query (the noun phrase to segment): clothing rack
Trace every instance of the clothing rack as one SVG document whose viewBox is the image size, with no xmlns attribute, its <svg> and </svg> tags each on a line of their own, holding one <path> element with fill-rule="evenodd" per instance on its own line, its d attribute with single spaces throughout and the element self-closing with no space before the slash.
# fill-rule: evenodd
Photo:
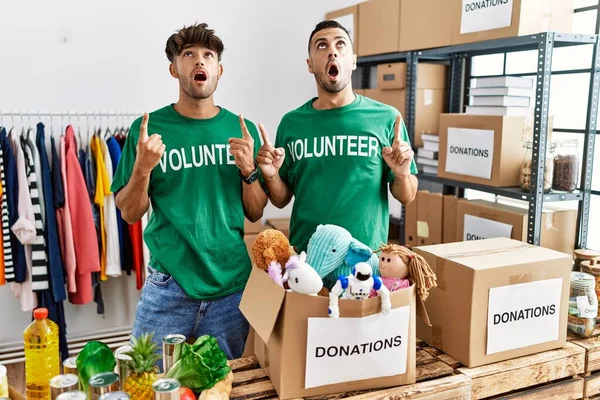
<svg viewBox="0 0 600 400">
<path fill-rule="evenodd" d="M 102 125 L 103 119 L 112 118 L 117 124 L 122 126 L 126 124 L 125 120 L 133 117 L 137 118 L 143 115 L 144 111 L 126 110 L 96 110 L 82 111 L 60 110 L 56 111 L 48 110 L 4 110 L 0 109 L 0 126 L 6 126 L 7 120 L 13 125 L 25 125 L 27 122 L 31 127 L 32 123 L 32 119 L 37 118 L 41 121 L 43 117 L 51 119 L 48 125 L 52 133 L 54 129 L 53 122 L 54 117 L 62 125 L 60 129 L 64 131 L 64 118 L 66 117 L 67 121 L 72 118 L 77 118 L 77 130 L 81 131 L 82 118 L 89 133 L 91 126 L 98 127 Z M 103 125 L 111 125 L 108 121 Z M 20 119 L 15 121 L 15 117 Z"/>
</svg>

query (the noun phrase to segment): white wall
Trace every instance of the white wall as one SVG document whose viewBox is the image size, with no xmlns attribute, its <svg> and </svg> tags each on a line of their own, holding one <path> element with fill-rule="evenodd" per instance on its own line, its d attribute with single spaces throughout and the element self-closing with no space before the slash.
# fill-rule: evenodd
<svg viewBox="0 0 600 400">
<path fill-rule="evenodd" d="M 360 2 L 360 0 L 306 0 L 296 1 L 266 0 L 172 1 L 110 0 L 99 2 L 67 0 L 41 1 L 4 0 L 0 4 L 0 110 L 153 110 L 177 100 L 178 90 L 177 81 L 170 77 L 164 48 L 167 37 L 183 25 L 206 21 L 224 41 L 226 48 L 223 57 L 224 73 L 215 97 L 217 103 L 256 122 L 263 122 L 274 139 L 277 126 L 284 113 L 299 106 L 316 94 L 314 79 L 307 71 L 305 62 L 308 36 L 316 23 L 323 19 L 326 12 Z M 133 277 L 113 280 L 104 285 L 107 317 L 103 319 L 95 314 L 95 303 L 81 308 L 67 305 L 68 335 L 132 324 L 138 294 Z M 8 287 L 0 288 L 0 344 L 19 340 L 31 316 L 21 312 Z M 290 208 L 279 210 L 269 205 L 264 217 L 289 216 Z M 61 128 L 60 121 L 54 119 L 55 134 Z M 4 124 L 10 126 L 9 120 L 4 115 Z M 81 127 L 85 127 L 86 121 L 80 120 Z M 398 212 L 396 201 L 393 209 Z"/>
</svg>

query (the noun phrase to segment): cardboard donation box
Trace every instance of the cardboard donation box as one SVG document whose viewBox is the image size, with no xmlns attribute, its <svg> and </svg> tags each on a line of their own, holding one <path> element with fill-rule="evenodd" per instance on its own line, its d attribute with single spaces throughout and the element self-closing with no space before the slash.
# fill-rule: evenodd
<svg viewBox="0 0 600 400">
<path fill-rule="evenodd" d="M 537 353 L 565 346 L 572 257 L 566 254 L 506 238 L 496 238 L 470 242 L 462 242 L 414 248 L 416 252 L 424 257 L 436 274 L 438 287 L 431 289 L 427 304 L 428 315 L 432 326 L 427 326 L 417 321 L 417 336 L 469 367 L 474 367 Z"/>
<path fill-rule="evenodd" d="M 574 6 L 574 0 L 448 0 L 452 5 L 453 26 L 452 31 L 452 44 L 459 44 L 494 39 L 534 34 L 551 31 L 562 33 L 570 33 L 572 29 Z"/>
<path fill-rule="evenodd" d="M 415 286 L 391 293 L 392 311 L 387 315 L 381 314 L 381 299 L 377 297 L 361 300 L 339 300 L 340 318 L 328 317 L 329 298 L 305 295 L 285 290 L 276 284 L 263 270 L 253 268 L 240 305 L 241 310 L 255 331 L 255 353 L 260 364 L 272 382 L 280 398 L 286 399 L 396 386 L 415 383 L 416 353 L 416 314 L 429 323 L 421 302 L 416 300 Z"/>
<path fill-rule="evenodd" d="M 523 135 L 527 128 L 526 118 L 514 116 L 488 116 L 457 114 L 442 114 L 440 118 L 439 161 L 438 177 L 451 179 L 497 187 L 512 187 L 520 185 L 520 167 L 526 150 L 523 146 Z"/>
<path fill-rule="evenodd" d="M 458 240 L 468 241 L 499 237 L 505 237 L 527 242 L 528 216 L 528 204 L 509 203 L 505 204 L 482 200 L 459 200 L 456 214 L 456 234 Z M 577 219 L 577 209 L 567 208 L 559 204 L 548 203 L 543 206 L 541 222 L 541 246 L 565 253 L 571 253 L 575 247 L 575 243 Z"/>
<path fill-rule="evenodd" d="M 415 115 L 415 139 L 414 146 L 419 147 L 424 145 L 421 137 L 421 133 L 430 133 L 439 134 L 439 117 L 447 107 L 447 66 L 439 64 L 427 63 L 419 63 L 417 73 L 417 91 Z M 392 63 L 377 65 L 377 89 L 366 89 L 365 95 L 373 99 L 395 107 L 406 117 L 406 67 L 406 63 Z"/>
<path fill-rule="evenodd" d="M 358 40 L 359 44 L 357 54 L 361 56 L 446 46 L 451 45 L 452 25 L 453 21 L 450 17 L 452 6 L 450 0 L 371 0 L 358 4 L 359 18 Z"/>
</svg>

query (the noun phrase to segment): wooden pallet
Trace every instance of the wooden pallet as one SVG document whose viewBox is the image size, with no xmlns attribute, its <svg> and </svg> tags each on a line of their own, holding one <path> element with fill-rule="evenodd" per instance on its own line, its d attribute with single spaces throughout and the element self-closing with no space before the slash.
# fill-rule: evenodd
<svg viewBox="0 0 600 400">
<path fill-rule="evenodd" d="M 471 379 L 472 399 L 498 398 L 498 396 L 518 395 L 517 391 L 526 390 L 532 390 L 533 399 L 540 398 L 547 399 L 551 398 L 562 399 L 571 398 L 578 399 L 582 397 L 583 391 L 579 386 L 583 383 L 574 377 L 584 373 L 585 367 L 585 350 L 581 347 L 572 343 L 567 343 L 566 347 L 519 358 L 473 368 L 460 367 L 456 370 Z M 566 391 L 571 394 L 563 397 L 557 394 Z M 563 383 L 560 379 L 571 378 Z M 517 396 L 516 398 L 525 398 Z"/>
<path fill-rule="evenodd" d="M 467 399 L 470 392 L 469 379 L 460 375 L 454 375 L 454 369 L 423 349 L 418 347 L 416 357 L 416 384 L 382 390 L 380 389 L 342 393 L 306 398 L 312 400 L 328 400 L 346 398 L 356 399 L 375 398 L 382 399 L 386 398 L 419 399 L 425 400 L 436 399 L 444 400 L 449 399 Z M 278 399 L 277 394 L 271 382 L 259 365 L 254 356 L 231 361 L 231 366 L 234 373 L 233 389 L 229 399 L 241 400 Z"/>
<path fill-rule="evenodd" d="M 572 343 L 579 346 L 585 350 L 585 365 L 583 374 L 584 378 L 584 399 L 589 399 L 600 395 L 600 336 L 583 339 L 572 340 Z"/>
</svg>

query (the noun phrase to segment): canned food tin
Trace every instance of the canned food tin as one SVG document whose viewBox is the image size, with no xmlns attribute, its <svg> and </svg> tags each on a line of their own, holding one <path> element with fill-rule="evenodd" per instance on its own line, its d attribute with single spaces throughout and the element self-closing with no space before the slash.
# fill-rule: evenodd
<svg viewBox="0 0 600 400">
<path fill-rule="evenodd" d="M 87 400 L 87 398 L 86 394 L 82 391 L 69 391 L 71 392 L 66 392 L 59 395 L 56 399 L 57 400 Z"/>
<path fill-rule="evenodd" d="M 126 362 L 132 360 L 132 358 L 125 354 L 132 350 L 132 348 L 129 344 L 124 346 L 122 346 L 115 350 L 114 354 L 116 362 L 115 373 L 119 374 L 119 389 L 123 390 L 125 384 L 127 379 L 128 373 Z"/>
<path fill-rule="evenodd" d="M 179 359 L 181 351 L 182 346 L 186 341 L 186 336 L 179 334 L 171 334 L 166 336 L 162 339 L 163 347 L 163 368 L 164 374 L 167 374 L 174 364 Z"/>
<path fill-rule="evenodd" d="M 55 400 L 60 394 L 72 391 L 78 390 L 79 386 L 79 379 L 77 375 L 71 374 L 65 374 L 56 376 L 50 380 L 51 398 L 53 400 Z"/>
<path fill-rule="evenodd" d="M 101 395 L 111 392 L 119 391 L 119 378 L 117 374 L 110 372 L 106 372 L 104 373 L 100 373 L 95 375 L 90 378 L 89 383 L 90 388 L 91 392 L 91 396 L 92 400 L 98 400 Z"/>
<path fill-rule="evenodd" d="M 118 392 L 112 392 L 104 394 L 100 396 L 99 400 L 129 400 L 130 396 L 125 392 L 121 391 L 116 391 Z"/>
<path fill-rule="evenodd" d="M 163 378 L 163 379 L 156 380 L 152 386 L 155 396 L 155 400 L 179 400 L 180 396 L 180 383 L 175 379 Z"/>
<path fill-rule="evenodd" d="M 76 357 L 70 357 L 63 362 L 63 374 L 73 374 L 78 375 L 78 372 L 76 362 Z"/>
<path fill-rule="evenodd" d="M 4 397 L 7 398 L 9 397 L 8 390 L 7 369 L 4 365 L 0 365 L 0 397 Z"/>
</svg>

